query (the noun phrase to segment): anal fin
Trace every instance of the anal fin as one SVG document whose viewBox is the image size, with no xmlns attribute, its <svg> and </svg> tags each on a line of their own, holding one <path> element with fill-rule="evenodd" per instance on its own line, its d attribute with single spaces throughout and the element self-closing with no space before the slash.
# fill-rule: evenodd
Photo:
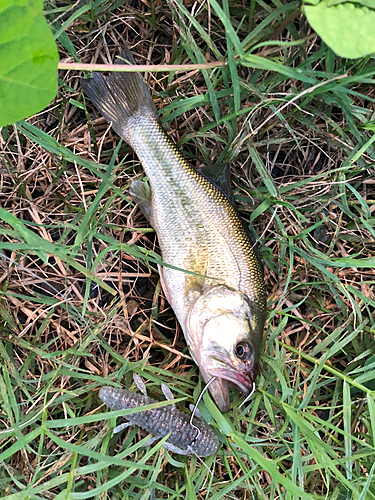
<svg viewBox="0 0 375 500">
<path fill-rule="evenodd" d="M 149 186 L 145 182 L 141 181 L 133 181 L 130 187 L 129 192 L 133 200 L 139 207 L 142 212 L 152 227 L 153 225 L 153 214 L 151 200 L 151 192 Z"/>
</svg>

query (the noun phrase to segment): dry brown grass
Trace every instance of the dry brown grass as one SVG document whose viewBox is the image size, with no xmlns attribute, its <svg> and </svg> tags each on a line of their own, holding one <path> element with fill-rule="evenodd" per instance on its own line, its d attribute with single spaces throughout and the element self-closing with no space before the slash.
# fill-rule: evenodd
<svg viewBox="0 0 375 500">
<path fill-rule="evenodd" d="M 370 143 L 359 158 L 351 159 L 373 134 L 362 126 L 374 119 L 373 106 L 375 96 L 369 63 L 333 60 L 332 71 L 325 68 L 332 54 L 316 37 L 292 5 L 267 23 L 269 12 L 280 8 L 257 2 L 252 26 L 266 25 L 248 44 L 273 39 L 286 41 L 306 37 L 303 45 L 276 49 L 270 54 L 292 69 L 307 61 L 305 71 L 321 82 L 348 73 L 353 81 L 343 79 L 320 87 L 284 106 L 290 94 L 300 95 L 307 85 L 274 72 L 238 67 L 242 113 L 235 114 L 229 71 L 144 75 L 159 108 L 167 106 L 162 115 L 166 130 L 194 165 L 230 159 L 235 189 L 241 214 L 247 222 L 255 209 L 254 230 L 261 236 L 260 251 L 265 263 L 265 280 L 269 296 L 269 317 L 257 394 L 242 415 L 235 410 L 240 400 L 237 393 L 228 419 L 217 414 L 207 398 L 205 402 L 224 445 L 216 457 L 205 460 L 213 475 L 193 457 L 178 460 L 188 465 L 185 472 L 167 452 L 147 452 L 135 442 L 136 429 L 112 438 L 97 413 L 102 413 L 96 393 L 105 380 L 130 386 L 132 370 L 146 377 L 152 395 L 159 394 L 162 380 L 181 394 L 196 397 L 202 387 L 173 312 L 161 291 L 155 260 L 158 248 L 154 233 L 126 195 L 131 180 L 143 174 L 136 157 L 120 140 L 88 102 L 85 112 L 78 72 L 61 71 L 59 95 L 47 109 L 27 121 L 35 127 L 33 140 L 23 126 L 3 128 L 0 143 L 1 205 L 36 235 L 56 246 L 57 252 L 33 252 L 32 240 L 22 246 L 17 230 L 5 224 L 2 230 L 0 354 L 2 358 L 1 396 L 3 400 L 0 435 L 4 468 L 0 474 L 2 494 L 13 498 L 121 498 L 147 498 L 155 487 L 158 498 L 202 498 L 298 498 L 291 484 L 305 492 L 335 498 L 359 498 L 373 465 L 375 416 L 373 373 L 374 357 L 374 218 L 375 196 L 373 148 Z M 184 4 L 204 29 L 209 43 L 195 29 L 177 2 L 106 2 L 78 17 L 66 31 L 70 51 L 59 44 L 61 59 L 73 62 L 72 46 L 82 63 L 110 63 L 124 44 L 130 45 L 139 63 L 187 62 L 197 54 L 193 41 L 208 61 L 227 56 L 225 29 L 215 9 L 191 1 Z M 248 17 L 243 18 L 244 1 L 232 6 L 230 19 L 241 41 L 252 32 Z M 207 80 L 212 82 L 222 119 L 215 119 L 215 104 L 208 93 Z M 133 462 L 133 470 L 125 460 L 123 466 L 102 461 L 113 455 Z M 53 26 L 58 15 L 69 17 L 64 1 L 60 11 L 47 15 Z M 46 132 L 56 142 L 40 145 L 46 138 L 35 131 Z M 291 14 L 297 16 L 289 27 L 280 24 Z M 371 482 L 365 498 L 374 498 L 375 488 Z M 232 448 L 237 435 L 243 447 Z M 146 462 L 150 470 L 137 470 Z M 64 147 L 56 154 L 56 144 Z"/>
</svg>

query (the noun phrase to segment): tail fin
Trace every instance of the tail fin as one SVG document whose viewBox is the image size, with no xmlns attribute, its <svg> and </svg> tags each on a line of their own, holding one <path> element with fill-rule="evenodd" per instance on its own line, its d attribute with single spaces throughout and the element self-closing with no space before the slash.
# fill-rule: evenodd
<svg viewBox="0 0 375 500">
<path fill-rule="evenodd" d="M 131 132 L 136 121 L 139 121 L 140 117 L 158 119 L 158 114 L 153 101 L 139 73 L 127 72 L 113 72 L 109 77 L 105 77 L 100 73 L 93 73 L 92 78 L 88 79 L 81 79 L 81 85 L 85 94 L 105 118 L 109 122 L 120 137 L 124 138 L 127 142 L 131 142 Z M 134 60 L 129 50 L 125 48 L 119 57 L 134 65 Z M 116 59 L 115 64 L 126 64 L 124 61 Z"/>
</svg>

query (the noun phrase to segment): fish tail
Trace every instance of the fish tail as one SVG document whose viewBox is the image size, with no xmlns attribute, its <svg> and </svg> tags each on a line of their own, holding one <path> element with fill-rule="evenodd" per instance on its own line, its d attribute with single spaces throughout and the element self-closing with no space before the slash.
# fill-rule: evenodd
<svg viewBox="0 0 375 500">
<path fill-rule="evenodd" d="M 85 94 L 95 106 L 98 110 L 111 125 L 118 135 L 130 143 L 135 127 L 140 121 L 140 119 L 147 119 L 158 120 L 158 114 L 151 96 L 146 87 L 139 73 L 133 72 L 113 72 L 109 77 L 105 77 L 100 73 L 94 73 L 90 79 L 81 78 L 81 85 Z M 124 65 L 128 62 L 134 65 L 134 60 L 129 49 L 125 48 L 115 63 Z"/>
</svg>

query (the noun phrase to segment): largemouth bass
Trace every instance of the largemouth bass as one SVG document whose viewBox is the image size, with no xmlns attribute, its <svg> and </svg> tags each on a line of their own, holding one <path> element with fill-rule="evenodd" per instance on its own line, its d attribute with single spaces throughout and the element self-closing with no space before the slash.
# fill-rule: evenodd
<svg viewBox="0 0 375 500">
<path fill-rule="evenodd" d="M 139 181 L 132 181 L 130 194 L 157 233 L 163 261 L 167 264 L 179 268 L 159 267 L 161 282 L 164 292 L 177 317 L 186 339 L 191 355 L 198 366 L 205 382 L 216 376 L 209 389 L 220 411 L 227 412 L 230 406 L 229 387 L 239 388 L 246 396 L 252 391 L 258 368 L 266 311 L 266 302 L 262 269 L 238 214 L 223 186 L 216 185 L 189 165 L 182 157 L 161 126 L 155 105 L 139 73 L 113 73 L 107 77 L 95 72 L 91 79 L 81 81 L 84 92 L 115 130 L 135 151 L 148 178 L 149 186 Z M 126 49 L 117 63 L 134 62 L 130 52 Z"/>
</svg>

